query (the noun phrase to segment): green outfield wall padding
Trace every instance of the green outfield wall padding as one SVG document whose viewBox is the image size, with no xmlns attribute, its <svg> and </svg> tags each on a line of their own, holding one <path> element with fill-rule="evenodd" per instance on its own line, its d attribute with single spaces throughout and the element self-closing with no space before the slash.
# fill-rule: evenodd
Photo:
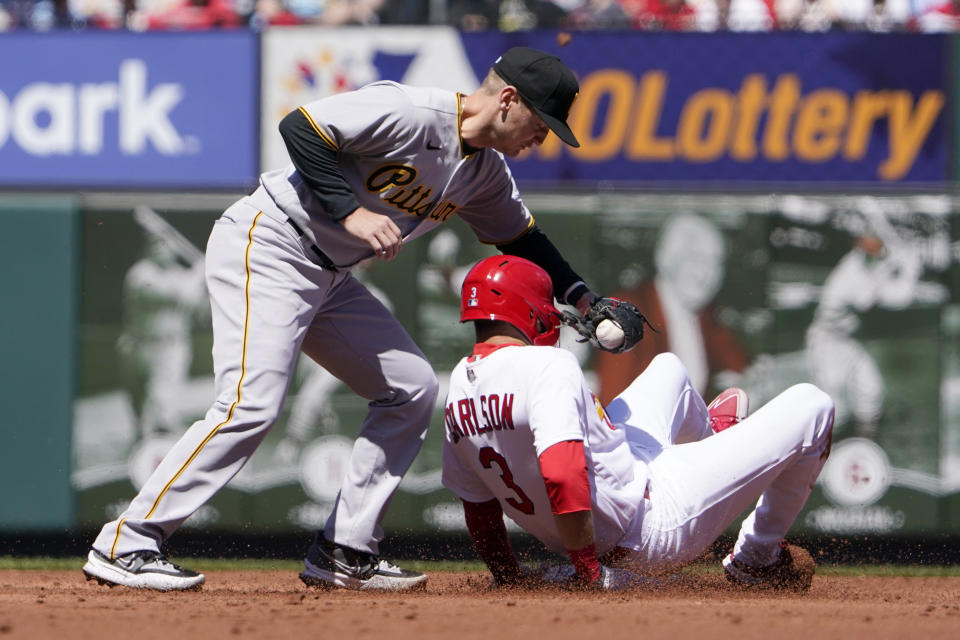
<svg viewBox="0 0 960 640">
<path fill-rule="evenodd" d="M 0 448 L 0 530 L 47 530 L 72 527 L 74 519 L 74 499 L 70 481 L 72 409 L 74 389 L 78 243 L 78 209 L 74 198 L 65 196 L 37 197 L 0 196 L 0 337 L 0 395 L 3 405 L 2 444 Z"/>
</svg>

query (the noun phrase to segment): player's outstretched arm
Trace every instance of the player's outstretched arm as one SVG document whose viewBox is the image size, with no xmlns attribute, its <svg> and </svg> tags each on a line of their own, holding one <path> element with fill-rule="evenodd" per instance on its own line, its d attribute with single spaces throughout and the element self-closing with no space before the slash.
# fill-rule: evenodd
<svg viewBox="0 0 960 640">
<path fill-rule="evenodd" d="M 497 499 L 481 503 L 463 501 L 466 524 L 475 549 L 490 571 L 497 586 L 512 586 L 521 584 L 524 578 L 524 574 L 515 556 L 504 524 L 502 508 Z"/>
<path fill-rule="evenodd" d="M 594 584 L 600 576 L 600 567 L 595 548 L 590 488 L 583 443 L 580 439 L 557 443 L 545 450 L 540 456 L 539 461 L 558 532 L 581 581 L 586 584 Z"/>
<path fill-rule="evenodd" d="M 518 256 L 530 260 L 545 270 L 549 275 L 554 287 L 554 297 L 562 303 L 573 305 L 583 314 L 587 313 L 592 302 L 597 298 L 597 294 L 593 293 L 578 274 L 570 266 L 553 243 L 537 225 L 533 225 L 527 232 L 510 242 L 496 245 L 498 249 L 505 254 Z"/>
<path fill-rule="evenodd" d="M 638 577 L 628 570 L 604 566 L 599 561 L 595 545 L 589 479 L 582 440 L 559 442 L 545 450 L 539 459 L 542 473 L 559 535 L 575 568 L 579 585 L 592 589 L 613 590 L 627 589 L 641 584 Z"/>
</svg>

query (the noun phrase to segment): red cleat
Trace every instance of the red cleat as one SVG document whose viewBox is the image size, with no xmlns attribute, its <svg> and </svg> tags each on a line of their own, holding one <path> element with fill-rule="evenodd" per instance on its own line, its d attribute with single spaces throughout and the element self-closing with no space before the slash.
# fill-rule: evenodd
<svg viewBox="0 0 960 640">
<path fill-rule="evenodd" d="M 736 387 L 730 387 L 721 392 L 707 407 L 712 431 L 718 433 L 738 423 L 747 416 L 749 401 L 746 392 Z"/>
</svg>

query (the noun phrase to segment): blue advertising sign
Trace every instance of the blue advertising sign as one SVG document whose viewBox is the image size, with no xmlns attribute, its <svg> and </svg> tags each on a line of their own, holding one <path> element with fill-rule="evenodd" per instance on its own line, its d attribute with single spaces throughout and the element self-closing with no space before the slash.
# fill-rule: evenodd
<svg viewBox="0 0 960 640">
<path fill-rule="evenodd" d="M 862 184 L 869 187 L 935 184 L 949 180 L 949 162 L 947 90 L 948 36 L 937 35 L 848 33 L 806 34 L 575 32 L 563 47 L 556 33 L 543 31 L 526 34 L 463 33 L 465 50 L 479 78 L 501 52 L 514 45 L 532 46 L 559 55 L 580 78 L 581 90 L 568 120 L 583 146 L 569 149 L 553 135 L 542 146 L 511 162 L 518 180 L 560 182 L 668 183 L 711 187 L 756 183 L 787 183 L 793 185 Z"/>
<path fill-rule="evenodd" d="M 230 188 L 248 185 L 256 177 L 258 157 L 258 41 L 255 33 L 241 30 L 203 33 L 56 32 L 43 34 L 15 33 L 0 37 L 0 60 L 5 60 L 0 78 L 0 186 L 30 187 L 41 186 L 92 188 Z"/>
</svg>

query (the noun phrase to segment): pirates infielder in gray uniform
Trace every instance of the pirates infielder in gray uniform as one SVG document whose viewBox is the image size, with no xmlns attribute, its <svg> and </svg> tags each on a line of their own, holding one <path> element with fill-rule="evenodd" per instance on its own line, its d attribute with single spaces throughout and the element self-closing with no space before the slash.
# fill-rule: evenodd
<svg viewBox="0 0 960 640">
<path fill-rule="evenodd" d="M 380 524 L 389 500 L 423 444 L 439 385 L 428 360 L 397 320 L 350 272 L 350 267 L 371 256 L 390 261 L 405 244 L 458 214 L 473 230 L 479 240 L 538 263 L 551 275 L 556 298 L 586 312 L 595 297 L 538 227 L 521 199 L 505 159 L 542 142 L 551 130 L 571 146 L 580 146 L 565 121 L 579 87 L 571 71 L 557 58 L 529 48 L 513 48 L 496 61 L 479 89 L 468 95 L 383 81 L 308 104 L 287 116 L 279 126 L 293 163 L 284 169 L 263 174 L 255 192 L 232 205 L 215 224 L 208 243 L 205 268 L 212 309 L 216 398 L 203 420 L 194 423 L 159 465 L 127 509 L 115 520 L 105 525 L 93 544 L 83 571 L 98 582 L 161 590 L 196 588 L 205 577 L 167 562 L 160 550 L 166 539 L 243 467 L 276 420 L 300 349 L 369 401 L 369 412 L 361 428 L 332 514 L 308 551 L 302 578 L 308 585 L 400 590 L 423 586 L 427 576 L 399 568 L 379 558 Z"/>
</svg>

